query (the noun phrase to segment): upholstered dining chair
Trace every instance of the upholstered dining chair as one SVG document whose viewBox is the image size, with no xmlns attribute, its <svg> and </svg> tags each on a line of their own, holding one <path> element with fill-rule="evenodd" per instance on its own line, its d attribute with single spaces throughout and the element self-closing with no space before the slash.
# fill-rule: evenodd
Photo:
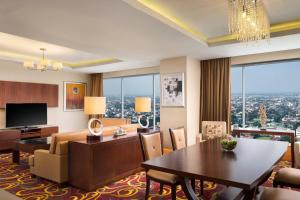
<svg viewBox="0 0 300 200">
<path fill-rule="evenodd" d="M 227 134 L 227 130 L 226 126 L 227 126 L 226 122 L 222 121 L 202 121 L 202 133 L 198 134 L 196 138 L 197 143 L 203 142 L 207 140 L 213 139 L 219 137 L 225 136 Z"/>
<path fill-rule="evenodd" d="M 260 200 L 293 200 L 300 199 L 300 192 L 286 189 L 278 188 L 264 188 L 264 189 L 261 195 Z"/>
<path fill-rule="evenodd" d="M 180 127 L 178 128 L 170 128 L 169 130 L 172 146 L 173 151 L 181 149 L 186 147 L 187 146 L 185 136 L 185 132 L 184 127 Z M 204 191 L 204 184 L 203 180 L 200 180 L 201 195 L 203 195 Z M 195 179 L 191 179 L 191 184 L 195 192 Z"/>
<path fill-rule="evenodd" d="M 141 144 L 143 155 L 144 162 L 145 161 L 163 155 L 163 144 L 162 133 L 159 131 L 155 132 L 147 133 L 139 133 L 139 136 Z M 164 185 L 169 185 L 171 188 L 171 192 L 172 200 L 176 200 L 176 189 L 179 184 L 180 184 L 178 176 L 172 174 L 159 171 L 150 169 L 152 170 L 150 170 L 146 171 L 146 190 L 145 199 L 148 199 L 150 188 L 150 180 L 160 183 L 160 194 L 162 194 Z"/>
</svg>

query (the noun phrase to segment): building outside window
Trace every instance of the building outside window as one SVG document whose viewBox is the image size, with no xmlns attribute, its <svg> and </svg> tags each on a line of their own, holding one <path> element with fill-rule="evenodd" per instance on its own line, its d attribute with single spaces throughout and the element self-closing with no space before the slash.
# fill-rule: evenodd
<svg viewBox="0 0 300 200">
<path fill-rule="evenodd" d="M 232 124 L 236 127 L 260 127 L 258 111 L 261 104 L 265 104 L 267 115 L 267 127 L 269 128 L 290 129 L 295 130 L 300 127 L 300 86 L 299 82 L 300 66 L 300 60 L 288 61 L 255 65 L 239 66 L 232 66 Z"/>
<path fill-rule="evenodd" d="M 152 100 L 152 109 L 150 113 L 142 113 L 149 118 L 150 125 L 148 126 L 153 127 L 153 125 L 159 126 L 160 120 L 160 74 L 149 74 L 151 75 L 132 76 L 126 77 L 110 78 L 104 79 L 104 95 L 107 99 L 107 110 L 105 116 L 112 118 L 127 118 L 131 119 L 132 123 L 137 123 L 137 118 L 139 113 L 136 113 L 134 109 L 135 107 L 135 97 L 141 96 L 142 97 L 150 97 Z"/>
</svg>

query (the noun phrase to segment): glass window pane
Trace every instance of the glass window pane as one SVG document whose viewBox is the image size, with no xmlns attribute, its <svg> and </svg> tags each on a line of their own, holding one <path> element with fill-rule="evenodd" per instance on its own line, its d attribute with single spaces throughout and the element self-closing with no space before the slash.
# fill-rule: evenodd
<svg viewBox="0 0 300 200">
<path fill-rule="evenodd" d="M 124 97 L 124 118 L 128 118 L 131 119 L 132 123 L 137 123 L 137 118 L 139 113 L 135 113 L 135 97 L 139 96 L 144 97 L 148 97 L 153 98 L 153 76 L 151 75 L 143 75 L 145 76 L 141 76 L 127 77 L 123 79 Z M 150 113 L 141 113 L 144 115 L 148 117 L 149 117 L 150 126 L 153 126 L 153 110 L 152 108 Z"/>
<path fill-rule="evenodd" d="M 120 118 L 122 117 L 122 113 L 121 90 L 121 78 L 110 78 L 108 79 L 104 79 L 103 84 L 104 95 L 106 98 L 107 105 L 106 106 L 106 112 L 105 117 L 112 118 Z"/>
<path fill-rule="evenodd" d="M 231 100 L 232 112 L 232 123 L 234 126 L 235 127 L 242 127 L 243 125 L 243 108 L 242 89 L 242 80 L 243 82 L 242 75 L 242 67 L 232 67 L 231 72 L 231 80 L 232 96 Z"/>
<path fill-rule="evenodd" d="M 160 74 L 156 74 L 155 76 L 154 74 L 155 83 L 155 87 L 154 85 L 155 89 L 155 122 L 157 127 L 160 127 Z"/>
<path fill-rule="evenodd" d="M 300 125 L 300 90 L 299 79 L 300 67 L 299 69 L 300 61 L 291 61 L 289 62 L 282 62 L 258 65 L 245 68 L 246 94 L 246 125 L 253 127 L 260 127 L 258 110 L 260 105 L 262 104 L 266 107 L 267 119 L 267 127 L 274 128 L 282 128 L 297 129 Z"/>
</svg>

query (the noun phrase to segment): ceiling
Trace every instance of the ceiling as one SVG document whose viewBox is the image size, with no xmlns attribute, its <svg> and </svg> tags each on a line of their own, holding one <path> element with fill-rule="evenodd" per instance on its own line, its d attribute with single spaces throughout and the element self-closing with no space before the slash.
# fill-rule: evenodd
<svg viewBox="0 0 300 200">
<path fill-rule="evenodd" d="M 22 60 L 24 55 L 36 57 L 40 56 L 39 47 L 47 47 L 47 56 L 51 59 L 65 62 L 76 71 L 87 73 L 102 72 L 153 66 L 158 65 L 161 59 L 180 56 L 189 56 L 201 59 L 244 55 L 293 49 L 300 48 L 300 13 L 298 9 L 300 5 L 300 0 L 264 0 L 274 30 L 281 33 L 266 41 L 253 42 L 248 44 L 238 43 L 228 34 L 227 25 L 227 2 L 222 0 L 95 0 L 84 2 L 80 0 L 28 0 L 24 1 L 16 0 L 0 0 L 0 54 L 0 58 L 7 59 Z M 11 53 L 9 59 L 6 53 Z"/>
</svg>

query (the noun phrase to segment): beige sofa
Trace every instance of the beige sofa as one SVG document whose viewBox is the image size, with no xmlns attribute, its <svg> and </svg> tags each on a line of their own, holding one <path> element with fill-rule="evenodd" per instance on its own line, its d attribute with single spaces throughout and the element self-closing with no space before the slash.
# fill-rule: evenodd
<svg viewBox="0 0 300 200">
<path fill-rule="evenodd" d="M 84 130 L 82 131 L 73 132 L 65 133 L 61 133 L 53 134 L 51 144 L 49 150 L 36 150 L 29 158 L 30 172 L 34 175 L 60 183 L 64 183 L 68 181 L 68 141 L 74 141 L 85 140 L 89 130 Z M 103 136 L 108 136 L 112 135 L 115 131 L 119 129 L 119 127 L 123 128 L 127 132 L 136 131 L 139 126 L 138 124 L 128 124 L 124 123 L 126 124 L 121 124 L 113 126 L 104 126 Z"/>
</svg>

